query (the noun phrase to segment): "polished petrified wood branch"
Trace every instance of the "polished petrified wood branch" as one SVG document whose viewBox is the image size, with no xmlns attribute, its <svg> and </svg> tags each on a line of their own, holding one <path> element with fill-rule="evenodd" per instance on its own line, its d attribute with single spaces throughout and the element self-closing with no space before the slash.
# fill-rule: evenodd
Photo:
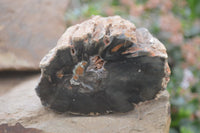
<svg viewBox="0 0 200 133">
<path fill-rule="evenodd" d="M 137 103 L 155 98 L 159 91 L 165 89 L 169 80 L 170 70 L 167 61 L 167 55 L 166 50 L 162 43 L 160 42 L 149 33 L 147 29 L 141 28 L 136 29 L 135 25 L 117 16 L 104 18 L 99 16 L 96 16 L 91 19 L 71 27 L 67 29 L 58 42 L 57 46 L 53 49 L 44 57 L 40 63 L 41 70 L 42 72 L 40 81 L 36 89 L 37 93 L 41 100 L 43 105 L 48 107 L 58 112 L 67 112 L 75 114 L 102 114 L 114 112 L 126 112 L 132 110 Z"/>
</svg>

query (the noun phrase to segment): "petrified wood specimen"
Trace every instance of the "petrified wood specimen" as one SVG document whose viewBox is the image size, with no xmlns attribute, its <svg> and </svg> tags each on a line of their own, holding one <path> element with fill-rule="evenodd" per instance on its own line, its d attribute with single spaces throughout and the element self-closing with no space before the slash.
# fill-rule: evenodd
<svg viewBox="0 0 200 133">
<path fill-rule="evenodd" d="M 58 112 L 68 112 L 76 114 L 103 114 L 113 112 L 126 112 L 132 110 L 135 104 L 139 102 L 153 99 L 159 91 L 165 89 L 169 80 L 170 70 L 167 61 L 167 55 L 165 47 L 144 28 L 136 28 L 132 23 L 117 16 L 104 18 L 99 16 L 96 16 L 91 19 L 71 27 L 67 29 L 58 42 L 56 47 L 51 50 L 42 60 L 40 63 L 41 71 L 42 72 L 40 81 L 36 89 L 36 91 L 41 100 L 42 104 Z"/>
</svg>

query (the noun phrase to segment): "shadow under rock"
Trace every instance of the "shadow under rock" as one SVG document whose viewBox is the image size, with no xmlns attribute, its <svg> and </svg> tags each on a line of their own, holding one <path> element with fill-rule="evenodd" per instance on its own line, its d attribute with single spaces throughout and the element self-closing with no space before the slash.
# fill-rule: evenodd
<svg viewBox="0 0 200 133">
<path fill-rule="evenodd" d="M 37 75 L 40 74 L 40 71 L 4 71 L 0 72 L 0 96 L 4 94 L 5 94 L 11 90 L 12 90 L 12 88 L 28 79 L 32 78 L 32 77 Z"/>
</svg>

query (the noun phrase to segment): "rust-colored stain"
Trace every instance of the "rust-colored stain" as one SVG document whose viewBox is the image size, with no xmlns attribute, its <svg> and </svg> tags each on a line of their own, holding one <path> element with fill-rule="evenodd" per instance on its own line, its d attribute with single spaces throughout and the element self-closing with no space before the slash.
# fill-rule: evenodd
<svg viewBox="0 0 200 133">
<path fill-rule="evenodd" d="M 83 63 L 82 61 L 82 65 L 85 66 L 87 65 L 87 62 L 84 61 Z"/>
<path fill-rule="evenodd" d="M 166 63 L 166 73 L 169 74 L 171 73 L 171 71 L 169 67 L 168 63 Z"/>
<path fill-rule="evenodd" d="M 27 128 L 23 127 L 20 123 L 16 123 L 14 126 L 10 126 L 7 124 L 1 124 L 0 127 L 0 133 L 44 133 L 44 131 L 34 128 Z"/>
<path fill-rule="evenodd" d="M 167 69 L 167 73 L 171 73 L 171 71 L 169 67 L 167 67 L 166 71 Z"/>
<path fill-rule="evenodd" d="M 129 48 L 125 51 L 121 53 L 124 54 L 133 53 L 137 51 L 142 50 L 141 48 L 135 47 L 131 47 Z"/>
<path fill-rule="evenodd" d="M 126 45 L 123 43 L 121 44 L 120 44 L 114 47 L 111 51 L 111 52 L 115 52 L 119 50 L 123 45 Z"/>
<path fill-rule="evenodd" d="M 93 60 L 94 64 L 95 65 L 97 69 L 101 69 L 103 66 L 104 62 L 99 56 L 95 56 L 92 60 Z"/>
<path fill-rule="evenodd" d="M 153 56 L 151 57 L 155 56 L 155 53 L 150 51 L 151 50 L 147 50 L 150 52 L 150 56 Z"/>
<path fill-rule="evenodd" d="M 95 64 L 99 64 L 100 63 L 104 61 L 100 58 L 98 58 L 95 62 Z"/>
<path fill-rule="evenodd" d="M 75 73 L 78 75 L 83 75 L 84 71 L 84 67 L 83 69 L 80 65 L 76 68 Z"/>
<path fill-rule="evenodd" d="M 125 36 L 128 37 L 133 37 L 133 35 L 127 32 L 126 34 L 125 32 Z"/>
<path fill-rule="evenodd" d="M 62 78 L 64 76 L 63 73 L 59 72 L 56 74 L 58 78 Z"/>
<path fill-rule="evenodd" d="M 92 58 L 92 61 L 95 62 L 101 57 L 98 56 L 96 56 Z"/>
<path fill-rule="evenodd" d="M 73 79 L 78 80 L 78 76 L 76 74 L 75 76 L 74 74 Z"/>
<path fill-rule="evenodd" d="M 68 89 L 72 90 L 72 86 L 69 86 Z"/>
</svg>

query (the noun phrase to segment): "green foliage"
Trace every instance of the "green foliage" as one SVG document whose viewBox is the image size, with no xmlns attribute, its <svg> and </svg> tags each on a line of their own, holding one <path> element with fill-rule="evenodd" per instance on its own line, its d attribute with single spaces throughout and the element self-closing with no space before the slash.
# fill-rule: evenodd
<svg viewBox="0 0 200 133">
<path fill-rule="evenodd" d="M 149 0 L 136 0 L 136 4 L 144 4 Z"/>
<path fill-rule="evenodd" d="M 157 35 L 159 34 L 160 30 L 160 28 L 157 23 L 154 23 L 151 28 L 150 31 L 151 29 L 152 34 Z"/>
<path fill-rule="evenodd" d="M 183 8 L 177 8 L 182 0 L 178 0 L 174 2 L 173 10 L 171 11 L 175 12 L 173 13 L 179 16 L 183 27 L 184 35 L 185 38 L 190 38 L 195 36 L 198 35 L 200 36 L 200 26 L 198 26 L 194 25 L 194 23 L 195 19 L 199 19 L 200 17 L 200 0 L 186 0 L 188 6 L 186 6 Z"/>
<path fill-rule="evenodd" d="M 187 0 L 188 6 L 189 4 L 190 11 L 190 15 L 191 19 L 195 19 L 200 17 L 200 1 L 198 0 Z"/>
<path fill-rule="evenodd" d="M 102 15 L 101 10 L 100 10 L 98 5 L 88 5 L 86 10 L 83 11 L 83 15 L 86 17 L 89 17 L 93 15 Z"/>
<path fill-rule="evenodd" d="M 183 133 L 195 133 L 193 132 L 189 129 L 185 127 L 181 127 L 181 128 L 180 132 Z"/>
<path fill-rule="evenodd" d="M 114 6 L 119 6 L 120 5 L 120 1 L 118 0 L 112 0 L 112 1 L 111 5 Z"/>
<path fill-rule="evenodd" d="M 187 88 L 191 90 L 183 90 L 188 92 L 182 93 L 183 89 L 181 88 L 180 84 L 183 78 L 183 70 L 180 66 L 181 62 L 183 62 L 184 61 L 180 61 L 180 55 L 177 55 L 172 52 L 170 56 L 173 56 L 177 60 L 177 64 L 175 66 L 172 70 L 172 75 L 169 83 L 167 88 L 171 96 L 171 109 L 172 107 L 171 113 L 171 117 L 172 119 L 171 124 L 171 128 L 170 133 L 199 133 L 200 129 L 199 124 L 200 126 L 200 120 L 199 118 L 195 118 L 196 111 L 200 110 L 200 101 L 198 97 L 196 98 L 191 98 L 187 96 L 188 94 L 191 95 L 190 93 L 197 93 L 199 90 L 200 85 L 199 82 L 196 84 L 195 84 L 189 88 Z M 200 72 L 193 68 L 195 77 L 198 76 Z M 177 51 L 175 50 L 174 52 L 176 53 Z M 196 74 L 195 72 L 196 70 Z"/>
</svg>

